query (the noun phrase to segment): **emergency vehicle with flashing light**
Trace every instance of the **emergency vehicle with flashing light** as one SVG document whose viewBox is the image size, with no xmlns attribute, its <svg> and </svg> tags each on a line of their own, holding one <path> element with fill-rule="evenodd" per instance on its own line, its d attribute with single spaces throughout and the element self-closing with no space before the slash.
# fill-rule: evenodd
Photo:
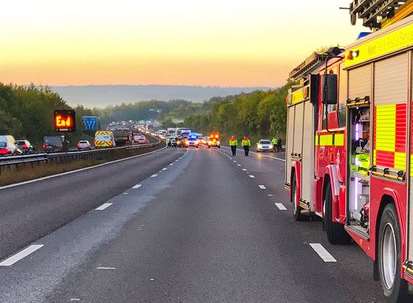
<svg viewBox="0 0 413 303">
<path fill-rule="evenodd" d="M 220 148 L 220 137 L 219 133 L 215 132 L 213 133 L 211 133 L 208 137 L 208 143 L 207 141 L 208 148 L 215 147 Z"/>
</svg>

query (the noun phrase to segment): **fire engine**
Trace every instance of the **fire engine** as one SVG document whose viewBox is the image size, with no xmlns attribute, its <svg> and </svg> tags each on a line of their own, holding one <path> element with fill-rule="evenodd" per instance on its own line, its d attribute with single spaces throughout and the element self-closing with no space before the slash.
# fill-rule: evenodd
<svg viewBox="0 0 413 303">
<path fill-rule="evenodd" d="M 215 147 L 221 148 L 220 147 L 220 136 L 218 132 L 212 132 L 214 133 L 210 133 L 208 139 L 208 143 L 207 141 L 208 148 Z"/>
<path fill-rule="evenodd" d="M 412 125 L 413 63 L 413 1 L 355 0 L 350 4 L 350 13 L 353 21 L 358 17 L 363 19 L 363 24 L 372 28 L 373 32 L 343 49 L 335 47 L 315 52 L 289 74 L 294 84 L 290 90 L 287 102 L 287 137 L 285 183 L 289 186 L 294 219 L 299 220 L 308 215 L 316 215 L 323 218 L 327 239 L 333 244 L 347 243 L 352 239 L 373 260 L 373 277 L 380 281 L 387 302 L 413 302 L 409 290 L 413 283 L 413 206 L 410 202 L 413 191 L 413 138 Z"/>
</svg>

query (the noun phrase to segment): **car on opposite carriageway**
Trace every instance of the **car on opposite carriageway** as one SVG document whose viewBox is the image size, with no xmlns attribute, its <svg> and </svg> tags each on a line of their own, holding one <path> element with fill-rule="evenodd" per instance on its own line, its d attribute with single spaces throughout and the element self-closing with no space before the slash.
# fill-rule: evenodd
<svg viewBox="0 0 413 303">
<path fill-rule="evenodd" d="M 256 145 L 256 151 L 259 152 L 270 152 L 274 151 L 274 147 L 270 140 L 266 139 L 260 139 Z"/>
</svg>

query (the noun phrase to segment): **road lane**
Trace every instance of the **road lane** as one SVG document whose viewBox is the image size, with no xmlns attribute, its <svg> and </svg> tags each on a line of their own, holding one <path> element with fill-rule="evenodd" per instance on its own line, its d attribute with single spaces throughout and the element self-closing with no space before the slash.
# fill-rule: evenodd
<svg viewBox="0 0 413 303">
<path fill-rule="evenodd" d="M 147 155 L 71 174 L 7 189 L 0 190 L 0 258 L 4 258 L 22 248 L 26 245 L 53 231 L 90 210 L 96 207 L 157 171 L 167 164 L 182 155 L 182 151 L 170 150 L 164 150 Z"/>
<path fill-rule="evenodd" d="M 88 213 L 39 241 L 45 247 L 7 270 L 0 268 L 0 302 L 69 302 L 73 299 L 83 302 L 315 302 L 383 302 L 379 285 L 372 281 L 370 263 L 356 246 L 329 246 L 321 230 L 320 222 L 294 222 L 289 211 L 280 211 L 274 203 L 287 193 L 274 191 L 270 183 L 283 183 L 273 177 L 280 168 L 278 162 L 259 163 L 259 158 L 237 158 L 240 167 L 215 150 L 195 150 L 188 153 L 166 171 L 161 171 L 156 179 L 149 174 L 139 190 L 129 189 L 127 195 L 120 195 L 111 199 L 112 206 L 103 212 Z M 257 178 L 252 179 L 241 169 L 246 165 Z M 325 262 L 327 251 L 337 262 Z M 266 190 L 259 189 L 258 185 L 266 185 Z M 310 245 L 318 248 L 319 255 Z M 320 246 L 327 250 L 321 253 Z"/>
</svg>

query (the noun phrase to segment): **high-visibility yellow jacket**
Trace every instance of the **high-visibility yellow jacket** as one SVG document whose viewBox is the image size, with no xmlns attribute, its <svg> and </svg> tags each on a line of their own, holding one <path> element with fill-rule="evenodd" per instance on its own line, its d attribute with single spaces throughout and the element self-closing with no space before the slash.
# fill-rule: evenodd
<svg viewBox="0 0 413 303">
<path fill-rule="evenodd" d="M 242 146 L 246 146 L 250 147 L 251 145 L 251 141 L 248 139 L 243 139 L 242 142 Z"/>
<path fill-rule="evenodd" d="M 275 138 L 272 139 L 272 144 L 275 145 L 276 145 L 278 140 Z"/>
<path fill-rule="evenodd" d="M 232 146 L 237 146 L 237 139 L 231 140 L 230 138 L 229 143 L 229 145 Z"/>
</svg>

